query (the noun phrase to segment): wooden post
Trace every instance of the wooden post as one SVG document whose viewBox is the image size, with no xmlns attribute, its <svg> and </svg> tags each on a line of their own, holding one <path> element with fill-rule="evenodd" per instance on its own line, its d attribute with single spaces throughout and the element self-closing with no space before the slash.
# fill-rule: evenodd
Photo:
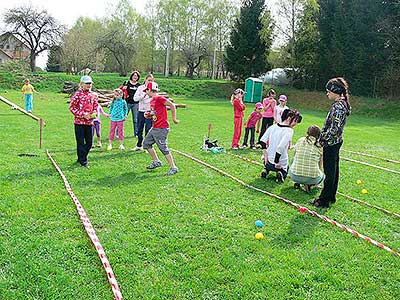
<svg viewBox="0 0 400 300">
<path fill-rule="evenodd" d="M 39 148 L 42 149 L 42 134 L 43 130 L 44 122 L 42 118 L 40 118 L 39 121 L 40 131 L 40 135 Z"/>
</svg>

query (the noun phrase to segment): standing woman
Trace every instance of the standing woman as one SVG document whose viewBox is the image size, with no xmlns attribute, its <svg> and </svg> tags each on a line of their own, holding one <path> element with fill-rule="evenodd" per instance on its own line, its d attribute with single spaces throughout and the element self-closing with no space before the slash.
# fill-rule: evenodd
<svg viewBox="0 0 400 300">
<path fill-rule="evenodd" d="M 140 85 L 139 81 L 140 77 L 140 73 L 137 71 L 133 71 L 131 75 L 129 80 L 124 83 L 120 88 L 123 90 L 126 97 L 125 98 L 128 108 L 128 115 L 130 110 L 131 112 L 132 110 L 132 115 L 134 134 L 135 138 L 138 134 L 138 126 L 137 122 L 138 118 L 138 114 L 139 102 L 134 99 L 135 94 L 137 90 Z"/>
<path fill-rule="evenodd" d="M 351 109 L 349 100 L 348 85 L 346 81 L 341 77 L 330 79 L 326 85 L 326 91 L 328 99 L 334 101 L 326 118 L 321 134 L 320 142 L 323 146 L 323 164 L 325 176 L 324 186 L 319 198 L 312 202 L 313 207 L 328 208 L 330 204 L 336 202 L 336 194 L 338 186 L 339 176 L 339 151 L 343 141 L 342 136 L 347 117 L 351 114 Z"/>
<path fill-rule="evenodd" d="M 276 107 L 277 103 L 275 99 L 276 93 L 274 89 L 270 89 L 267 94 L 267 98 L 263 99 L 262 105 L 263 103 L 263 109 L 261 129 L 259 136 L 258 143 L 263 147 L 261 148 L 265 148 L 265 144 L 261 141 L 261 137 L 263 136 L 267 129 L 269 127 L 273 125 L 274 121 L 275 105 Z"/>
</svg>

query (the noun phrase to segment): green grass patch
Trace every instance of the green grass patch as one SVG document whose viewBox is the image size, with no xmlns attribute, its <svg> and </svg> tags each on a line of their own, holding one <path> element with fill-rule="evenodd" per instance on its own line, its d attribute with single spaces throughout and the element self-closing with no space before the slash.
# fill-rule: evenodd
<svg viewBox="0 0 400 300">
<path fill-rule="evenodd" d="M 213 171 L 174 153 L 180 172 L 172 177 L 162 176 L 168 169 L 163 157 L 164 167 L 151 171 L 145 169 L 150 160 L 148 154 L 128 151 L 93 149 L 89 156 L 90 170 L 77 166 L 73 122 L 65 96 L 51 91 L 34 96 L 34 113 L 45 119 L 44 148 L 49 150 L 65 174 L 91 220 L 110 260 L 125 299 L 398 299 L 400 295 L 399 258 L 312 216 L 300 214 L 293 208 L 277 200 L 245 188 Z M 2 158 L 0 173 L 0 299 L 112 299 L 112 294 L 100 262 L 80 222 L 74 206 L 59 177 L 43 150 L 38 149 L 39 130 L 36 122 L 0 102 L 0 154 Z M 307 194 L 294 189 L 290 179 L 280 186 L 272 179 L 260 179 L 261 168 L 225 154 L 216 155 L 202 152 L 200 147 L 209 123 L 213 124 L 211 136 L 228 149 L 233 133 L 233 110 L 227 98 L 174 96 L 176 101 L 188 104 L 187 109 L 178 109 L 179 125 L 171 125 L 169 146 L 184 151 L 220 168 L 250 184 L 290 199 L 304 206 L 318 193 Z M 400 176 L 357 164 L 342 161 L 339 191 L 368 202 L 399 212 L 398 188 Z M 344 148 L 399 160 L 400 151 L 396 137 L 400 123 L 353 114 L 346 127 Z M 339 197 L 338 202 L 323 214 L 400 251 L 399 219 Z M 304 121 L 296 127 L 294 141 L 303 136 L 309 124 L 322 125 L 326 112 L 303 109 Z M 135 146 L 130 115 L 126 123 L 126 149 Z M 253 236 L 257 231 L 253 223 L 259 218 L 264 222 L 264 240 L 256 241 Z M 400 171 L 400 166 L 343 153 L 347 156 L 377 164 Z M 239 150 L 240 154 L 259 161 L 261 151 Z M 9 91 L 6 97 L 19 105 L 23 103 L 19 92 Z M 109 122 L 103 118 L 102 128 L 103 146 L 107 141 Z M 33 153 L 37 157 L 17 156 L 23 153 Z M 360 195 L 361 188 L 367 188 L 370 194 Z M 363 180 L 363 186 L 354 184 L 357 179 Z M 249 103 L 245 116 L 253 109 Z"/>
</svg>

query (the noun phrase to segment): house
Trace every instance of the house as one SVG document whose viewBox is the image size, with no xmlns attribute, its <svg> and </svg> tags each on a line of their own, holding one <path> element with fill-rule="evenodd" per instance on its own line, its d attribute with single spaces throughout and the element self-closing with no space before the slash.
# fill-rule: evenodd
<svg viewBox="0 0 400 300">
<path fill-rule="evenodd" d="M 19 59 L 27 59 L 30 54 L 30 47 L 28 46 L 14 35 L 10 33 L 5 33 L 0 36 L 0 64 L 10 60 Z"/>
</svg>

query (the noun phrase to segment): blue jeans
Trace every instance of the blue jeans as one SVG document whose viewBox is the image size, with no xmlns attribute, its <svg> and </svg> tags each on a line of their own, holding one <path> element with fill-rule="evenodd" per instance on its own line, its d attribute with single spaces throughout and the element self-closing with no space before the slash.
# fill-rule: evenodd
<svg viewBox="0 0 400 300">
<path fill-rule="evenodd" d="M 129 116 L 129 111 L 132 111 L 132 118 L 133 122 L 134 136 L 137 136 L 138 134 L 138 123 L 137 125 L 138 119 L 138 109 L 139 103 L 137 102 L 133 103 L 127 103 L 128 110 L 128 114 Z"/>
<path fill-rule="evenodd" d="M 321 183 L 324 180 L 325 176 L 323 173 L 319 176 L 314 178 L 312 177 L 299 176 L 292 173 L 291 172 L 290 168 L 289 171 L 289 175 L 294 182 L 296 183 L 310 185 L 317 185 Z"/>
<path fill-rule="evenodd" d="M 144 112 L 140 112 L 139 110 L 138 115 L 138 135 L 137 133 L 138 139 L 137 146 L 140 147 L 142 147 L 143 139 L 143 131 L 145 128 L 145 137 L 152 126 L 152 120 L 144 117 Z"/>
<path fill-rule="evenodd" d="M 31 94 L 24 94 L 25 104 L 25 110 L 28 111 L 32 111 L 33 107 L 32 101 L 33 99 L 33 95 Z"/>
</svg>

